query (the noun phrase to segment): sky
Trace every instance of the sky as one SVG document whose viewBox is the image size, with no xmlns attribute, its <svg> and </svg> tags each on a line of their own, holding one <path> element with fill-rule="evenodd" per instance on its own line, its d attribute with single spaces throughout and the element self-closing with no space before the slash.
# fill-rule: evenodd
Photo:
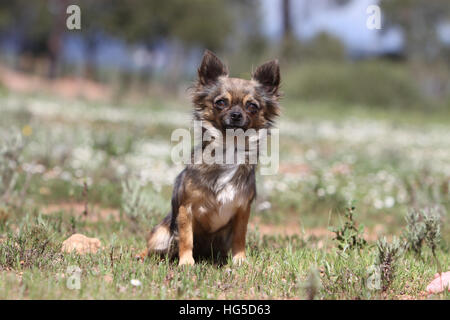
<svg viewBox="0 0 450 320">
<path fill-rule="evenodd" d="M 333 6 L 331 1 L 327 0 L 292 0 L 292 20 L 294 31 L 299 38 L 306 40 L 311 38 L 320 32 L 326 32 L 340 39 L 346 46 L 350 53 L 357 52 L 372 54 L 395 51 L 401 49 L 403 43 L 400 30 L 371 30 L 366 27 L 366 22 L 369 16 L 366 11 L 369 6 L 378 4 L 378 0 L 356 0 L 350 1 L 347 5 L 339 7 Z M 281 34 L 281 29 L 280 0 L 262 0 L 262 4 L 263 16 L 265 20 L 263 24 L 263 32 L 273 39 L 277 38 Z"/>
</svg>

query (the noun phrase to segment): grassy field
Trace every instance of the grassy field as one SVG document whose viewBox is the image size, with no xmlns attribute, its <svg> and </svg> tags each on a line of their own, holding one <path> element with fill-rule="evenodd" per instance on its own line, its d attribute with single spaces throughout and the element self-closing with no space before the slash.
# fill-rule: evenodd
<svg viewBox="0 0 450 320">
<path fill-rule="evenodd" d="M 188 128 L 190 124 L 189 101 L 157 99 L 127 104 L 68 101 L 52 97 L 1 93 L 0 140 L 0 299 L 215 299 L 219 298 L 250 299 L 402 299 L 449 298 L 449 293 L 427 296 L 424 289 L 439 269 L 448 270 L 450 237 L 447 212 L 450 207 L 450 118 L 448 113 L 427 114 L 419 112 L 372 110 L 356 106 L 344 108 L 326 104 L 285 101 L 283 113 L 278 124 L 280 131 L 280 167 L 277 176 L 257 176 L 258 198 L 253 207 L 247 243 L 248 263 L 241 266 L 200 260 L 193 268 L 178 268 L 177 263 L 152 257 L 144 260 L 135 258 L 145 247 L 145 234 L 169 211 L 172 182 L 182 167 L 171 164 L 170 134 L 176 128 Z M 95 254 L 81 255 L 61 253 L 62 242 L 75 232 L 100 239 L 103 248 Z M 69 289 L 70 267 L 81 268 L 80 290 Z M 406 220 L 407 213 L 419 212 L 419 221 Z M 333 228 L 341 232 L 341 240 L 336 240 Z M 387 243 L 378 242 L 386 236 Z M 131 189 L 123 188 L 126 181 Z"/>
</svg>

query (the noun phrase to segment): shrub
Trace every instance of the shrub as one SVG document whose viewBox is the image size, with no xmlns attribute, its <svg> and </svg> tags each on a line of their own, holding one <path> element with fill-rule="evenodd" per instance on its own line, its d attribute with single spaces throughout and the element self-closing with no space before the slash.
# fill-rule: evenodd
<svg viewBox="0 0 450 320">
<path fill-rule="evenodd" d="M 367 244 L 366 240 L 363 238 L 364 228 L 361 224 L 358 228 L 354 219 L 354 213 L 355 207 L 351 206 L 353 207 L 346 208 L 344 215 L 346 221 L 344 223 L 340 228 L 333 228 L 332 230 L 336 235 L 334 239 L 338 244 L 338 249 L 344 252 L 348 249 L 360 249 L 364 248 Z"/>
<path fill-rule="evenodd" d="M 405 248 L 416 253 L 417 255 L 421 255 L 423 245 L 425 242 L 432 251 L 433 255 L 435 255 L 435 251 L 439 243 L 441 236 L 440 229 L 441 231 L 441 217 L 438 210 L 435 208 L 426 208 L 421 210 L 413 209 L 408 212 L 406 218 L 407 225 L 403 236 L 405 240 Z"/>
<path fill-rule="evenodd" d="M 22 152 L 24 147 L 24 143 L 21 134 L 14 131 L 8 132 L 4 131 L 0 131 L 0 206 L 7 206 L 16 202 L 24 195 L 25 189 L 19 192 L 18 187 L 18 183 L 21 169 L 22 159 Z"/>
<path fill-rule="evenodd" d="M 422 217 L 419 211 L 415 210 L 409 210 L 405 218 L 407 223 L 406 228 L 404 235 L 405 241 L 405 245 L 406 249 L 414 252 L 415 254 L 420 255 L 422 250 L 423 243 L 426 235 L 426 231 L 425 226 L 422 220 Z"/>
<path fill-rule="evenodd" d="M 315 101 L 321 101 L 345 104 L 362 104 L 386 108 L 392 107 L 409 108 L 423 104 L 424 100 L 420 94 L 416 84 L 404 66 L 388 62 L 374 61 L 365 61 L 353 63 L 314 62 L 302 65 L 287 70 L 284 77 L 283 86 L 286 97 Z"/>
<path fill-rule="evenodd" d="M 122 209 L 126 216 L 135 223 L 145 222 L 150 224 L 154 224 L 154 220 L 168 211 L 169 202 L 158 192 L 153 188 L 144 188 L 138 180 L 130 180 L 122 183 Z"/>
<path fill-rule="evenodd" d="M 17 269 L 37 267 L 42 268 L 56 261 L 57 256 L 60 256 L 60 245 L 54 241 L 53 236 L 50 232 L 48 226 L 39 217 L 37 222 L 33 222 L 25 221 L 19 230 L 17 234 L 9 233 L 5 241 L 0 244 L 0 269 Z"/>
</svg>

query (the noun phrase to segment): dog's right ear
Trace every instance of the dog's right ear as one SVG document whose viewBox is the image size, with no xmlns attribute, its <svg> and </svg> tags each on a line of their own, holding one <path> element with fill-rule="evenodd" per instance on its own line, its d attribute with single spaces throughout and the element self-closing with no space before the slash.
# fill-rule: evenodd
<svg viewBox="0 0 450 320">
<path fill-rule="evenodd" d="M 208 50 L 206 50 L 203 56 L 201 64 L 198 70 L 198 79 L 200 84 L 205 85 L 215 82 L 221 76 L 228 76 L 228 70 L 226 66 L 222 62 L 215 54 Z"/>
</svg>

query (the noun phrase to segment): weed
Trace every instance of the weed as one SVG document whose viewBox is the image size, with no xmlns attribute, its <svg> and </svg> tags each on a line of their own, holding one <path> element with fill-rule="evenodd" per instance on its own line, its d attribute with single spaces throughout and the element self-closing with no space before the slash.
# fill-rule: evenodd
<svg viewBox="0 0 450 320">
<path fill-rule="evenodd" d="M 339 250 L 343 252 L 347 250 L 360 249 L 364 248 L 367 244 L 366 240 L 363 238 L 364 228 L 361 224 L 358 228 L 354 219 L 354 215 L 355 207 L 351 206 L 346 209 L 344 216 L 346 220 L 343 225 L 339 228 L 332 228 L 332 230 L 336 235 L 334 239 L 337 241 Z"/>
<path fill-rule="evenodd" d="M 412 251 L 417 255 L 420 256 L 422 252 L 423 244 L 426 244 L 432 250 L 433 257 L 437 257 L 435 252 L 441 238 L 441 217 L 438 208 L 425 208 L 420 210 L 413 209 L 408 212 L 406 218 L 407 225 L 403 237 L 405 240 L 405 249 Z M 439 262 L 436 260 L 439 270 Z"/>
<path fill-rule="evenodd" d="M 144 189 L 139 181 L 135 180 L 130 180 L 122 183 L 122 209 L 125 214 L 136 226 L 140 223 L 145 223 L 150 225 L 154 224 L 159 215 L 164 214 L 168 209 L 168 205 L 170 202 L 165 199 L 157 192 L 152 188 Z"/>
<path fill-rule="evenodd" d="M 306 281 L 304 285 L 304 289 L 308 300 L 314 300 L 317 295 L 322 287 L 322 286 L 318 270 L 317 269 L 317 268 L 312 267 L 308 273 L 308 275 Z"/>
<path fill-rule="evenodd" d="M 387 291 L 387 290 L 391 285 L 395 275 L 397 259 L 402 254 L 401 244 L 399 239 L 395 237 L 390 244 L 385 237 L 377 241 L 378 255 L 378 259 L 377 263 L 380 270 L 381 282 L 383 292 Z"/>
<path fill-rule="evenodd" d="M 37 223 L 23 224 L 21 228 L 17 234 L 9 233 L 6 240 L 0 244 L 0 268 L 8 270 L 11 269 L 19 269 L 36 267 L 38 268 L 42 268 L 54 262 L 56 257 L 59 253 L 60 246 L 54 242 L 47 226 L 40 218 Z"/>
<path fill-rule="evenodd" d="M 422 216 L 419 211 L 415 210 L 409 210 L 405 218 L 407 223 L 405 233 L 404 231 L 405 247 L 406 249 L 414 252 L 415 254 L 420 256 L 422 249 L 425 237 L 426 237 L 426 231 L 425 226 L 422 220 Z"/>
<path fill-rule="evenodd" d="M 439 212 L 434 208 L 429 208 L 424 211 L 424 222 L 426 233 L 425 239 L 427 244 L 431 250 L 437 266 L 438 272 L 442 274 L 442 267 L 436 255 L 436 250 L 437 246 L 440 241 L 441 237 L 441 218 Z"/>
<path fill-rule="evenodd" d="M 140 218 L 149 210 L 150 204 L 150 200 L 142 191 L 142 187 L 138 180 L 133 180 L 131 181 L 127 181 L 122 183 L 122 208 L 127 217 L 133 221 L 137 223 Z"/>
<path fill-rule="evenodd" d="M 17 188 L 22 159 L 22 152 L 24 147 L 24 143 L 20 133 L 9 133 L 5 135 L 1 134 L 2 140 L 0 144 L 0 204 L 9 205 L 18 200 L 19 196 L 23 194 L 25 190 L 22 188 L 20 195 Z"/>
</svg>

